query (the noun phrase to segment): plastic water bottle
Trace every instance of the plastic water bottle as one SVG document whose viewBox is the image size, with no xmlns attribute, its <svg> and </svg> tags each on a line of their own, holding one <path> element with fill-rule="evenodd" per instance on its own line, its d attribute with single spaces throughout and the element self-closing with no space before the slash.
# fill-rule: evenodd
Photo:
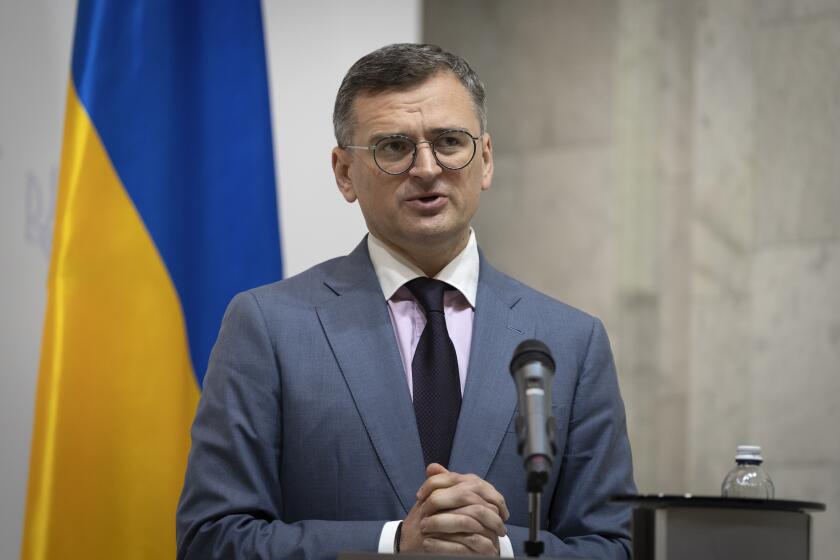
<svg viewBox="0 0 840 560">
<path fill-rule="evenodd" d="M 728 473 L 723 482 L 721 490 L 723 497 L 765 499 L 773 499 L 775 490 L 772 481 L 762 466 L 763 460 L 760 446 L 746 445 L 738 445 L 736 453 L 736 466 Z"/>
</svg>

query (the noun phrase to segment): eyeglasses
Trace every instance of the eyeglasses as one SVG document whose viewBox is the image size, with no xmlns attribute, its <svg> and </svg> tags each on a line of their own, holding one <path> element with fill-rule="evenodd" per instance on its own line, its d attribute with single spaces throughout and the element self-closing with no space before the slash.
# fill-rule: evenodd
<svg viewBox="0 0 840 560">
<path fill-rule="evenodd" d="M 422 144 L 429 144 L 435 159 L 441 167 L 451 170 L 459 170 L 469 165 L 475 155 L 477 147 L 476 142 L 482 136 L 474 137 L 464 130 L 446 130 L 430 141 L 424 141 L 416 142 L 404 135 L 391 135 L 378 140 L 375 145 L 367 146 L 348 145 L 340 147 L 347 149 L 364 149 L 372 151 L 375 164 L 385 173 L 391 175 L 400 175 L 408 172 L 415 164 L 418 148 Z"/>
</svg>

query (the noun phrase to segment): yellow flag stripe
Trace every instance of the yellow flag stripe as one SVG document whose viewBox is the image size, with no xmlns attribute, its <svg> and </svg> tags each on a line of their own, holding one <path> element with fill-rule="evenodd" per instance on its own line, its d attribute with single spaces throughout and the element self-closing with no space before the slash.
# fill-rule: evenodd
<svg viewBox="0 0 840 560">
<path fill-rule="evenodd" d="M 199 394 L 191 366 L 182 310 L 176 291 L 156 247 L 120 181 L 71 81 L 69 85 L 48 295 L 36 405 L 26 517 L 21 558 L 25 560 L 175 558 L 174 517 L 189 446 L 189 428 Z"/>
</svg>

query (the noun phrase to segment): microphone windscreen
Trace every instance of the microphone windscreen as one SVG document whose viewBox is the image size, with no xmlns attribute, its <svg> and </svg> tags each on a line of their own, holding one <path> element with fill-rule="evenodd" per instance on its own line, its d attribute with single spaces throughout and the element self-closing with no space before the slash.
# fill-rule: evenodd
<svg viewBox="0 0 840 560">
<path fill-rule="evenodd" d="M 515 349 L 510 365 L 510 371 L 513 376 L 524 364 L 537 361 L 552 372 L 555 370 L 555 363 L 548 347 L 541 341 L 534 339 L 522 341 Z"/>
</svg>

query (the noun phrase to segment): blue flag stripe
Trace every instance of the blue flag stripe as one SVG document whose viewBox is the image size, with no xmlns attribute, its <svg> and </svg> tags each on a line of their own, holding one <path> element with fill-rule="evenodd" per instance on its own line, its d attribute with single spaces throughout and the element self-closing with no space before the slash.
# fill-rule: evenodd
<svg viewBox="0 0 840 560">
<path fill-rule="evenodd" d="M 180 298 L 185 317 L 194 371 L 201 382 L 226 304 L 237 291 L 280 279 L 282 271 L 276 202 L 267 77 L 260 4 L 258 0 L 114 2 L 79 1 L 71 74 L 80 99 L 100 136 L 119 177 L 142 218 L 163 259 Z"/>
</svg>

